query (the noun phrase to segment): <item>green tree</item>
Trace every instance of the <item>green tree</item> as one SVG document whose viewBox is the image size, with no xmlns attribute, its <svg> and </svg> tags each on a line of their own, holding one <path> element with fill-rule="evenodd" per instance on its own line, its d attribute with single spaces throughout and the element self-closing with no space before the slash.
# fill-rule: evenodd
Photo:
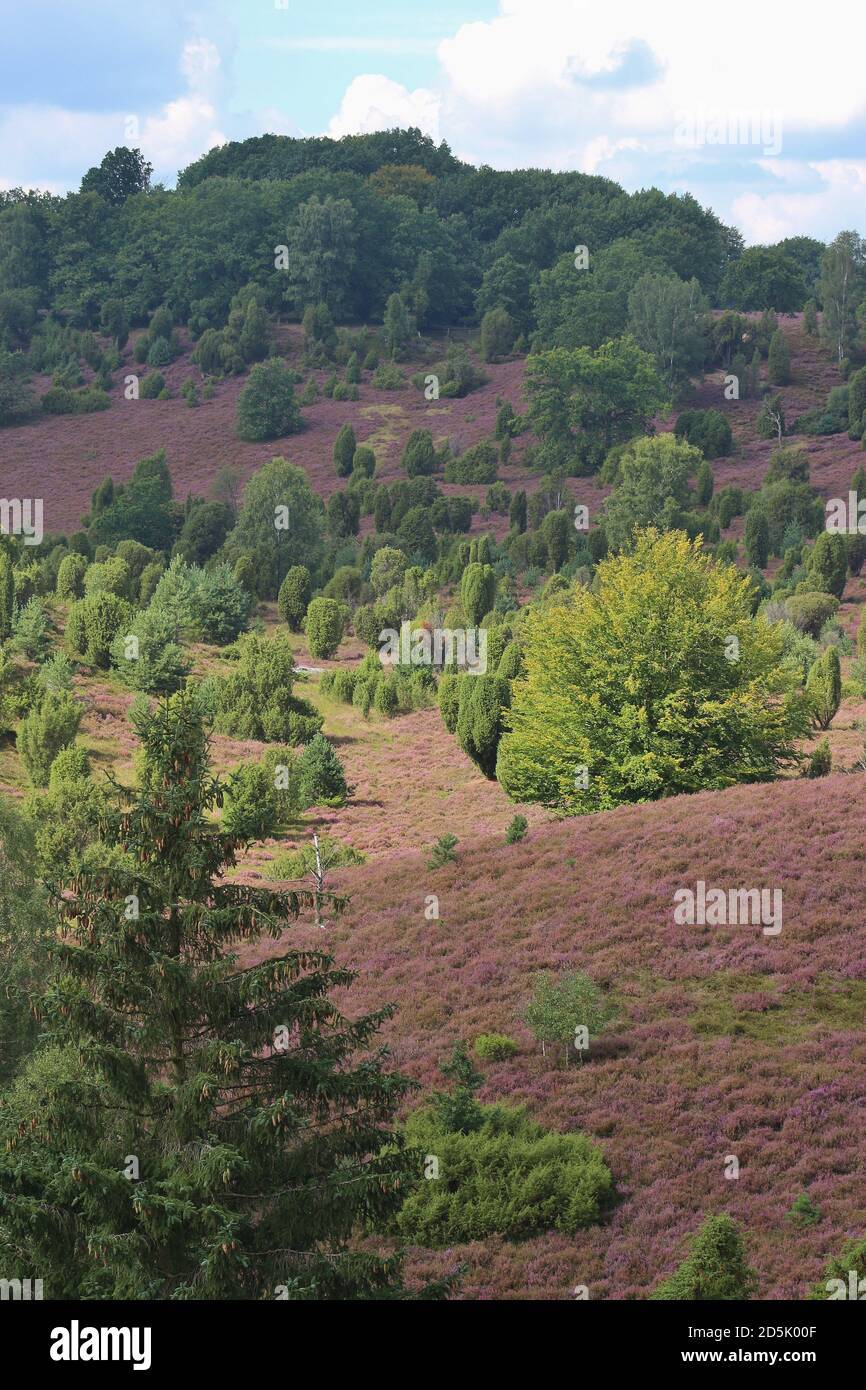
<svg viewBox="0 0 866 1390">
<path fill-rule="evenodd" d="M 288 233 L 289 287 L 285 297 L 298 311 L 304 311 L 308 306 L 324 304 L 335 318 L 339 319 L 348 309 L 356 259 L 358 237 L 355 211 L 349 199 L 327 196 L 322 200 L 315 194 L 297 208 L 295 220 Z"/>
<path fill-rule="evenodd" d="M 704 364 L 709 307 L 696 278 L 686 282 L 675 276 L 646 274 L 635 284 L 629 295 L 629 329 L 639 346 L 652 355 L 658 372 L 668 391 L 672 393 L 701 371 Z"/>
<path fill-rule="evenodd" d="M 304 747 L 298 760 L 298 772 L 302 805 L 306 807 L 324 805 L 342 805 L 346 800 L 350 791 L 343 766 L 331 743 L 321 733 L 317 733 Z"/>
<path fill-rule="evenodd" d="M 585 1040 L 588 1046 L 616 1015 L 613 1005 L 588 975 L 580 971 L 569 971 L 557 977 L 546 971 L 536 980 L 532 999 L 523 1010 L 522 1017 L 541 1044 L 545 1056 L 547 1043 L 562 1043 L 567 1066 L 571 1051 L 577 1050 L 582 1060 L 583 1047 L 578 1045 Z M 578 1035 L 577 1029 L 586 1029 L 586 1039 Z"/>
<path fill-rule="evenodd" d="M 510 701 L 510 686 L 508 681 L 493 675 L 466 675 L 459 683 L 459 702 L 456 732 L 458 743 L 489 780 L 494 780 L 499 742 L 504 729 L 503 713 Z"/>
<path fill-rule="evenodd" d="M 779 629 L 752 615 L 753 587 L 734 567 L 715 563 L 681 532 L 639 534 L 634 551 L 601 561 L 592 590 L 575 586 L 568 602 L 530 611 L 521 638 L 526 675 L 514 681 L 506 734 L 500 744 L 497 775 L 506 792 L 516 801 L 537 801 L 578 814 L 689 791 L 768 779 L 796 758 L 795 743 L 809 724 L 795 675 L 781 665 L 782 639 Z M 737 640 L 739 660 L 729 660 L 732 636 Z"/>
<path fill-rule="evenodd" d="M 791 379 L 791 366 L 790 351 L 787 339 L 781 329 L 777 329 L 771 339 L 769 348 L 767 381 L 772 385 L 787 385 Z"/>
<path fill-rule="evenodd" d="M 744 536 L 744 545 L 747 559 L 750 565 L 758 569 L 762 569 L 768 564 L 770 544 L 770 532 L 768 520 L 765 512 L 757 506 L 752 506 L 747 515 Z"/>
<path fill-rule="evenodd" d="M 68 691 L 46 692 L 38 704 L 34 705 L 23 720 L 18 733 L 17 748 L 33 786 L 45 786 L 48 782 L 52 762 L 61 750 L 74 742 L 84 713 L 83 705 Z"/>
<path fill-rule="evenodd" d="M 252 558 L 255 590 L 260 597 L 275 599 L 290 564 L 305 565 L 313 574 L 324 552 L 324 508 L 321 500 L 312 489 L 304 472 L 284 458 L 274 458 L 252 475 L 246 485 L 237 523 L 226 542 L 226 554 L 234 561 L 243 553 Z"/>
<path fill-rule="evenodd" d="M 0 639 L 8 637 L 12 632 L 15 599 L 14 576 L 12 561 L 4 546 L 0 543 Z"/>
<path fill-rule="evenodd" d="M 216 679 L 214 694 L 216 731 L 239 738 L 279 742 L 295 746 L 308 740 L 321 728 L 323 720 L 309 703 L 293 695 L 293 686 L 296 679 L 294 650 L 287 636 L 280 635 L 270 640 L 256 633 L 243 635 L 237 645 L 237 658 L 227 675 Z"/>
<path fill-rule="evenodd" d="M 346 610 L 342 604 L 331 598 L 316 598 L 311 601 L 307 610 L 304 627 L 309 651 L 314 658 L 325 659 L 332 657 L 337 650 L 344 634 L 346 619 Z"/>
<path fill-rule="evenodd" d="M 604 522 L 605 533 L 609 546 L 615 550 L 624 549 L 632 544 L 635 529 L 653 525 L 668 529 L 679 524 L 682 511 L 690 505 L 690 479 L 703 462 L 700 450 L 670 433 L 637 438 L 623 449 L 619 457 L 615 487 L 606 504 Z"/>
<path fill-rule="evenodd" d="M 470 627 L 478 627 L 485 615 L 491 612 L 494 606 L 496 590 L 496 577 L 492 565 L 473 563 L 464 568 L 460 586 L 461 604 Z"/>
<path fill-rule="evenodd" d="M 812 338 L 816 338 L 819 333 L 819 325 L 817 313 L 817 306 L 814 299 L 809 299 L 804 306 L 803 319 L 803 331 L 805 336 Z"/>
<path fill-rule="evenodd" d="M 311 577 L 308 569 L 302 565 L 295 565 L 289 569 L 279 591 L 277 603 L 280 615 L 294 633 L 301 631 L 311 596 Z"/>
<path fill-rule="evenodd" d="M 89 169 L 82 179 L 81 193 L 96 193 L 112 206 L 120 206 L 131 196 L 149 190 L 153 166 L 145 160 L 140 150 L 121 145 L 104 155 L 100 164 Z"/>
<path fill-rule="evenodd" d="M 402 465 L 409 477 L 432 475 L 436 471 L 437 463 L 436 452 L 431 432 L 425 429 L 416 429 L 411 432 L 402 459 Z"/>
<path fill-rule="evenodd" d="M 482 359 L 486 362 L 494 362 L 508 355 L 512 350 L 516 336 L 515 327 L 510 315 L 505 308 L 498 306 L 487 310 L 482 318 L 480 333 L 480 348 Z"/>
<path fill-rule="evenodd" d="M 866 270 L 866 244 L 855 231 L 841 231 L 821 257 L 819 294 L 823 308 L 820 331 L 839 362 L 849 355 L 857 337 L 856 308 L 862 297 Z"/>
<path fill-rule="evenodd" d="M 354 978 L 323 952 L 289 950 L 279 938 L 310 896 L 232 882 L 239 841 L 213 825 L 209 814 L 223 794 L 212 773 L 197 700 L 184 691 L 135 722 L 142 742 L 141 780 L 106 826 L 104 861 L 55 899 L 62 927 L 54 946 L 56 971 L 41 1002 L 45 1041 L 4 1102 L 0 1167 L 0 1246 L 9 1277 L 38 1268 L 52 1297 L 111 1299 L 336 1299 L 400 1297 L 399 1261 L 349 1244 L 358 1227 L 382 1231 L 398 1208 L 416 1166 L 393 1127 L 393 1114 L 409 1086 L 371 1046 L 388 1009 L 346 1022 L 331 996 Z M 266 960 L 241 966 L 236 948 L 271 937 Z"/>
<path fill-rule="evenodd" d="M 129 331 L 129 320 L 125 305 L 122 300 L 115 298 L 110 298 L 103 302 L 100 317 L 100 327 L 103 333 L 112 337 L 118 350 L 122 350 L 128 341 Z"/>
<path fill-rule="evenodd" d="M 383 322 L 383 330 L 388 353 L 392 360 L 398 360 L 406 349 L 411 333 L 411 322 L 404 302 L 399 294 L 392 293 L 386 303 Z"/>
<path fill-rule="evenodd" d="M 621 443 L 644 431 L 650 420 L 665 404 L 665 393 L 650 355 L 642 350 L 630 336 L 603 344 L 596 352 L 584 347 L 575 350 L 557 349 L 528 358 L 526 388 L 530 399 L 529 422 L 541 442 L 540 462 L 548 471 L 559 466 L 571 473 L 595 471 L 614 444 Z"/>
<path fill-rule="evenodd" d="M 352 473 L 355 452 L 357 447 L 355 432 L 350 424 L 344 422 L 337 435 L 333 449 L 333 459 L 337 475 L 341 477 L 347 477 Z"/>
<path fill-rule="evenodd" d="M 259 364 L 251 370 L 248 381 L 239 395 L 236 410 L 235 426 L 238 437 L 246 441 L 260 442 L 295 433 L 301 428 L 301 415 L 295 399 L 294 373 L 279 360 L 273 359 Z"/>
<path fill-rule="evenodd" d="M 841 599 L 846 585 L 848 562 L 848 555 L 845 537 L 838 533 L 823 531 L 818 536 L 808 555 L 807 564 L 807 572 L 814 587 Z"/>
<path fill-rule="evenodd" d="M 755 1275 L 748 1265 L 742 1238 L 736 1225 L 727 1213 L 708 1216 L 690 1242 L 690 1252 L 678 1269 L 658 1286 L 649 1298 L 661 1301 L 738 1301 L 751 1299 L 756 1287 Z"/>
<path fill-rule="evenodd" d="M 133 610 L 130 604 L 111 592 L 98 592 L 75 603 L 70 607 L 65 634 L 66 648 L 71 655 L 82 657 L 87 664 L 104 669 L 109 668 L 112 645 L 119 632 L 126 630 L 131 622 Z"/>
<path fill-rule="evenodd" d="M 839 652 L 836 646 L 830 644 L 810 668 L 806 683 L 806 695 L 815 724 L 820 730 L 826 730 L 830 725 L 841 704 L 842 692 L 842 682 Z"/>
</svg>

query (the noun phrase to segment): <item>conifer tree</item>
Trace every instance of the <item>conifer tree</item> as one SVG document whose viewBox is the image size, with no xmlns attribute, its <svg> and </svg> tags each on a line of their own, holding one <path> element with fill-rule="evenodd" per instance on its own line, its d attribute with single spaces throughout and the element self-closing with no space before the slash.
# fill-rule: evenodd
<svg viewBox="0 0 866 1390">
<path fill-rule="evenodd" d="M 347 1022 L 331 999 L 332 990 L 350 985 L 354 975 L 320 950 L 288 950 L 281 935 L 309 895 L 276 892 L 225 880 L 240 843 L 215 825 L 207 813 L 222 799 L 221 784 L 211 774 L 206 733 L 196 694 L 186 690 L 133 717 L 142 742 L 138 788 L 116 792 L 117 805 L 106 814 L 100 870 L 84 869 L 55 899 L 60 919 L 51 982 L 41 1000 L 44 1040 L 7 1094 L 0 1115 L 0 1267 L 8 1278 L 39 1271 L 49 1298 L 244 1299 L 394 1298 L 405 1296 L 396 1259 L 351 1245 L 359 1229 L 383 1229 L 403 1199 L 411 1174 L 421 1169 L 392 1128 L 393 1113 L 411 1083 L 387 1070 L 384 1050 L 369 1051 L 388 1008 Z M 269 936 L 275 944 L 262 963 L 241 966 L 236 948 Z"/>
</svg>

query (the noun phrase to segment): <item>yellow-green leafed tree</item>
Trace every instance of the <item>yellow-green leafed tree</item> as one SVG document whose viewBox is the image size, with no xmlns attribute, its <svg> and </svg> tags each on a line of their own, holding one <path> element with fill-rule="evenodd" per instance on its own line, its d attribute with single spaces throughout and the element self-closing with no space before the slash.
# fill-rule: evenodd
<svg viewBox="0 0 866 1390">
<path fill-rule="evenodd" d="M 782 666 L 779 627 L 751 614 L 752 584 L 733 566 L 716 563 L 682 532 L 637 531 L 634 551 L 602 561 L 592 591 L 576 586 L 569 602 L 530 613 L 525 630 L 524 677 L 513 682 L 511 709 L 503 714 L 507 731 L 500 744 L 496 775 L 510 796 L 582 813 L 682 793 L 771 778 L 796 758 L 795 742 L 809 726 L 805 697 L 791 672 Z"/>
</svg>

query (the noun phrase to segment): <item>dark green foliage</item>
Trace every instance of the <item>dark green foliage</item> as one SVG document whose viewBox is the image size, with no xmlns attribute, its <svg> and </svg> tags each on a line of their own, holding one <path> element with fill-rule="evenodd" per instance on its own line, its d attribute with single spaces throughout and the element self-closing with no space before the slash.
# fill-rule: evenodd
<svg viewBox="0 0 866 1390">
<path fill-rule="evenodd" d="M 496 577 L 492 566 L 471 563 L 464 569 L 460 587 L 461 603 L 469 625 L 473 627 L 478 627 L 486 614 L 493 610 L 496 592 Z"/>
<path fill-rule="evenodd" d="M 346 779 L 343 766 L 331 743 L 319 732 L 312 737 L 302 750 L 297 765 L 302 802 L 303 806 L 331 805 L 336 806 L 344 804 L 350 792 Z"/>
<path fill-rule="evenodd" d="M 360 519 L 360 506 L 357 496 L 348 491 L 338 490 L 329 497 L 326 511 L 329 532 L 336 539 L 344 539 L 358 534 Z"/>
<path fill-rule="evenodd" d="M 727 417 L 720 411 L 715 409 L 701 410 L 691 409 L 682 412 L 678 417 L 675 428 L 676 435 L 700 449 L 706 459 L 710 460 L 731 454 L 732 432 Z"/>
<path fill-rule="evenodd" d="M 459 843 L 458 838 L 449 832 L 439 837 L 431 848 L 428 864 L 428 869 L 435 870 L 449 863 L 456 862 L 455 847 Z"/>
<path fill-rule="evenodd" d="M 237 644 L 238 657 L 233 670 L 215 681 L 215 730 L 235 737 L 285 743 L 291 746 L 306 742 L 320 729 L 323 721 L 309 703 L 291 694 L 295 680 L 293 649 L 287 638 L 279 636 L 272 640 L 253 634 L 246 634 Z"/>
<path fill-rule="evenodd" d="M 111 647 L 119 632 L 126 631 L 132 618 L 133 611 L 129 603 L 115 595 L 107 592 L 100 592 L 87 597 L 73 604 L 70 609 L 65 636 L 67 649 L 71 655 L 81 656 L 89 665 L 107 669 L 110 663 Z"/>
<path fill-rule="evenodd" d="M 508 826 L 506 833 L 506 843 L 511 844 L 518 843 L 524 839 L 528 828 L 528 823 L 525 817 L 521 815 L 516 815 Z"/>
<path fill-rule="evenodd" d="M 176 550 L 188 563 L 202 565 L 220 549 L 234 523 L 234 518 L 229 506 L 223 502 L 207 501 L 195 507 L 187 518 L 176 544 Z"/>
<path fill-rule="evenodd" d="M 838 1256 L 832 1258 L 825 1267 L 825 1279 L 814 1288 L 809 1296 L 810 1300 L 817 1301 L 856 1298 L 859 1302 L 863 1296 L 860 1290 L 862 1281 L 866 1278 L 866 1238 L 848 1241 Z"/>
<path fill-rule="evenodd" d="M 295 399 L 294 373 L 277 358 L 253 366 L 246 384 L 238 397 L 235 425 L 237 436 L 244 440 L 256 442 L 280 438 L 297 432 L 301 426 L 301 415 Z"/>
<path fill-rule="evenodd" d="M 806 1191 L 799 1193 L 787 1215 L 787 1220 L 797 1227 L 802 1228 L 817 1224 L 821 1219 L 821 1212 L 814 1204 Z"/>
<path fill-rule="evenodd" d="M 154 695 L 173 693 L 181 686 L 190 669 L 190 664 L 178 642 L 178 629 L 168 612 L 158 607 L 152 607 L 136 615 L 132 622 L 117 635 L 111 649 L 112 663 L 130 689 Z"/>
<path fill-rule="evenodd" d="M 262 840 L 275 834 L 279 821 L 279 811 L 273 778 L 262 764 L 248 763 L 242 765 L 231 774 L 226 788 L 223 806 L 222 826 L 225 832 L 240 842 Z"/>
<path fill-rule="evenodd" d="M 810 579 L 818 589 L 828 592 L 841 599 L 845 588 L 848 566 L 847 548 L 844 535 L 823 531 L 818 536 L 808 556 L 807 569 Z"/>
<path fill-rule="evenodd" d="M 459 707 L 456 734 L 461 747 L 489 780 L 495 780 L 496 759 L 499 741 L 503 732 L 502 711 L 510 705 L 510 687 L 507 681 L 493 675 L 474 675 L 464 677 L 460 683 Z"/>
<path fill-rule="evenodd" d="M 262 598 L 276 599 L 283 579 L 291 565 L 304 565 L 313 573 L 323 553 L 324 510 L 321 500 L 313 491 L 303 471 L 283 458 L 275 458 L 256 472 L 246 484 L 237 523 L 226 542 L 226 556 L 234 561 L 242 555 L 249 555 L 252 567 L 251 580 L 255 592 Z"/>
<path fill-rule="evenodd" d="M 106 153 L 99 165 L 89 169 L 81 180 L 81 193 L 94 192 L 111 206 L 121 206 L 132 195 L 149 190 L 153 166 L 145 160 L 140 150 L 122 145 Z"/>
<path fill-rule="evenodd" d="M 342 604 L 331 598 L 318 598 L 311 601 L 307 609 L 304 625 L 308 648 L 312 657 L 319 659 L 327 659 L 335 654 L 344 634 L 346 622 L 346 611 Z"/>
<path fill-rule="evenodd" d="M 753 1271 L 748 1266 L 741 1235 L 730 1216 L 725 1213 L 708 1216 L 691 1241 L 690 1253 L 676 1271 L 671 1275 L 650 1295 L 651 1299 L 665 1301 L 731 1301 L 748 1300 L 755 1291 L 756 1281 Z"/>
<path fill-rule="evenodd" d="M 412 561 L 425 565 L 431 564 L 436 557 L 437 545 L 427 506 L 413 506 L 405 513 L 397 529 L 398 540 L 404 545 Z"/>
<path fill-rule="evenodd" d="M 773 334 L 769 347 L 767 380 L 772 385 L 787 385 L 791 379 L 791 370 L 790 351 L 787 339 L 780 329 Z"/>
<path fill-rule="evenodd" d="M 744 541 L 746 556 L 749 564 L 759 569 L 763 569 L 769 560 L 770 534 L 768 521 L 764 512 L 753 506 L 748 513 L 746 519 Z"/>
<path fill-rule="evenodd" d="M 347 477 L 351 474 L 357 445 L 355 433 L 351 425 L 345 422 L 338 433 L 334 444 L 333 453 L 334 465 L 338 476 Z"/>
<path fill-rule="evenodd" d="M 816 727 L 825 731 L 831 723 L 841 704 L 842 686 L 839 652 L 836 646 L 830 645 L 814 663 L 809 672 L 806 683 L 806 696 Z"/>
<path fill-rule="evenodd" d="M 17 747 L 32 784 L 36 786 L 45 786 L 48 782 L 52 762 L 61 750 L 74 742 L 84 711 L 83 707 L 69 691 L 47 692 L 38 704 L 33 706 L 22 722 L 18 734 Z"/>
<path fill-rule="evenodd" d="M 444 477 L 446 482 L 466 484 L 480 483 L 484 484 L 496 482 L 498 468 L 498 453 L 493 443 L 487 440 L 483 440 L 456 457 L 446 460 Z"/>
<path fill-rule="evenodd" d="M 515 326 L 509 312 L 504 308 L 500 306 L 487 310 L 481 321 L 480 346 L 482 359 L 486 362 L 495 362 L 509 354 L 513 348 L 516 335 Z"/>
<path fill-rule="evenodd" d="M 436 471 L 437 461 L 432 435 L 429 430 L 417 429 L 411 433 L 402 457 L 402 465 L 409 477 L 431 475 Z"/>
<path fill-rule="evenodd" d="M 825 622 L 835 614 L 839 607 L 839 600 L 827 592 L 811 592 L 791 595 L 786 601 L 785 607 L 788 618 L 799 630 L 816 638 Z"/>
<path fill-rule="evenodd" d="M 385 1055 L 372 1049 L 386 1011 L 345 1021 L 331 997 L 354 978 L 322 952 L 284 947 L 286 925 L 310 898 L 232 882 L 238 842 L 214 827 L 209 814 L 223 794 L 210 772 L 205 736 L 195 698 L 185 693 L 136 721 L 143 746 L 141 783 L 107 824 L 98 868 L 80 873 L 66 896 L 56 898 L 55 973 L 47 992 L 37 991 L 44 1040 L 4 1101 L 0 1166 L 0 1236 L 7 1278 L 38 1270 L 51 1297 L 137 1300 L 336 1299 L 400 1297 L 399 1262 L 350 1243 L 362 1226 L 381 1231 L 398 1211 L 414 1172 L 391 1118 L 409 1083 L 385 1070 Z M 242 966 L 236 951 L 264 936 L 273 938 L 262 963 Z M 139 1159 L 139 1181 L 125 1175 L 129 1154 Z M 130 893 L 139 913 L 130 921 Z"/>
<path fill-rule="evenodd" d="M 406 1124 L 406 1142 L 438 1159 L 438 1175 L 420 1183 L 407 1198 L 396 1222 L 402 1236 L 415 1244 L 441 1248 L 494 1235 L 516 1240 L 550 1229 L 571 1233 L 598 1221 L 613 1199 L 613 1179 L 598 1147 L 582 1133 L 560 1134 L 547 1131 L 529 1119 L 524 1108 L 497 1105 L 478 1107 L 480 1123 L 470 1133 L 446 1129 L 435 1108 L 428 1107 L 413 1113 Z"/>
<path fill-rule="evenodd" d="M 308 569 L 302 565 L 295 565 L 289 569 L 280 588 L 277 601 L 280 615 L 294 633 L 301 631 L 311 596 L 311 577 Z"/>
</svg>

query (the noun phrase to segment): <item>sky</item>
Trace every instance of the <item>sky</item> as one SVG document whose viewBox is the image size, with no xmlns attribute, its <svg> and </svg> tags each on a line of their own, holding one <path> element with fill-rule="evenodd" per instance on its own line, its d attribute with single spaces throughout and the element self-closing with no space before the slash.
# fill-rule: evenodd
<svg viewBox="0 0 866 1390">
<path fill-rule="evenodd" d="M 800 0 L 697 6 L 693 0 L 435 0 L 207 0 L 152 0 L 134 7 L 107 0 L 0 0 L 0 187 L 36 187 L 58 192 L 76 189 L 85 170 L 118 144 L 138 146 L 154 166 L 154 179 L 172 186 L 178 170 L 216 144 L 263 133 L 336 136 L 411 124 L 448 143 L 458 158 L 499 168 L 543 167 L 601 174 L 632 190 L 655 186 L 667 192 L 689 192 L 741 230 L 748 244 L 806 233 L 827 240 L 845 227 L 866 233 L 866 7 L 861 0 L 838 0 L 824 13 Z"/>
</svg>

